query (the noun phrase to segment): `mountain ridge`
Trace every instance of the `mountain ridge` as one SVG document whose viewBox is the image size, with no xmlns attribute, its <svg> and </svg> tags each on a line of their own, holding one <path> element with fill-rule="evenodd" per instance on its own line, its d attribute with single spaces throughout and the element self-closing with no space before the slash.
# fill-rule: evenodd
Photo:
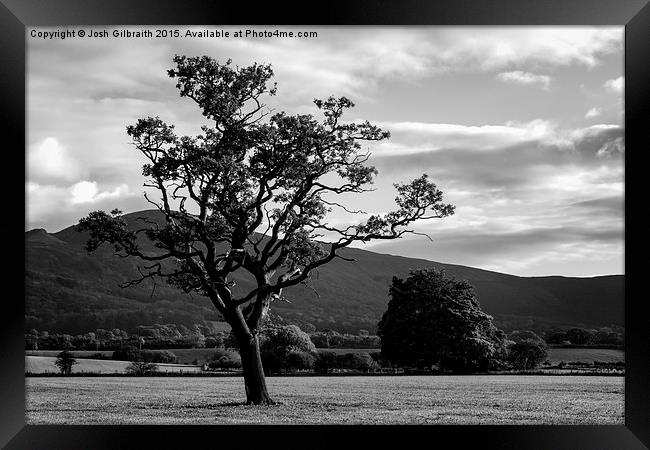
<svg viewBox="0 0 650 450">
<path fill-rule="evenodd" d="M 506 329 L 528 328 L 538 330 L 576 326 L 597 327 L 623 324 L 624 275 L 600 275 L 592 277 L 568 277 L 559 275 L 526 277 L 460 265 L 379 253 L 357 248 L 345 248 L 341 254 L 356 259 L 354 263 L 337 259 L 319 269 L 314 275 L 313 287 L 320 296 L 303 286 L 290 287 L 284 294 L 291 303 L 275 302 L 273 309 L 288 320 L 311 329 L 328 328 L 343 331 L 374 330 L 388 303 L 388 290 L 392 276 L 406 277 L 410 269 L 425 267 L 441 268 L 456 278 L 468 280 L 474 287 L 483 310 L 494 316 L 497 324 Z M 42 229 L 26 231 L 26 327 L 66 331 L 76 321 L 85 323 L 85 327 L 114 325 L 118 328 L 132 327 L 139 321 L 179 321 L 191 324 L 192 320 L 215 320 L 219 317 L 207 298 L 195 295 L 190 297 L 167 285 L 146 283 L 127 289 L 116 288 L 117 284 L 137 276 L 137 259 L 115 257 L 109 249 L 101 249 L 89 256 L 83 247 L 88 236 L 76 231 L 74 225 L 51 234 Z M 129 227 L 135 226 L 137 217 L 144 217 L 150 220 L 163 220 L 158 211 L 144 210 L 123 215 Z M 234 274 L 238 289 L 244 291 L 252 286 L 252 280 L 242 274 Z M 152 247 L 150 243 L 142 241 L 143 248 Z"/>
</svg>

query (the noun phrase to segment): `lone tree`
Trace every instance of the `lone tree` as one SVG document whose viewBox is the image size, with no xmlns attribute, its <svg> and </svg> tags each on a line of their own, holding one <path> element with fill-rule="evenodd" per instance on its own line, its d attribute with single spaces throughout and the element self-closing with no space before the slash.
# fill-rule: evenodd
<svg viewBox="0 0 650 450">
<path fill-rule="evenodd" d="M 126 129 L 136 148 L 149 161 L 142 167 L 147 186 L 160 195 L 157 199 L 144 195 L 164 216 L 163 226 L 146 220 L 140 230 L 128 229 L 120 211 L 95 211 L 80 220 L 78 230 L 90 232 L 86 250 L 94 251 L 103 243 L 111 243 L 120 256 L 134 256 L 148 262 L 141 270 L 141 277 L 126 284 L 137 283 L 147 278 L 160 277 L 188 292 L 197 291 L 207 296 L 232 328 L 241 352 L 247 402 L 251 404 L 271 404 L 261 363 L 258 331 L 272 301 L 281 297 L 283 289 L 308 281 L 313 270 L 341 256 L 337 252 L 355 242 L 367 242 L 374 239 L 396 239 L 411 231 L 407 226 L 420 219 L 445 217 L 453 213 L 453 206 L 443 203 L 441 191 L 424 175 L 406 184 L 397 184 L 396 210 L 385 214 L 371 215 L 359 223 L 344 227 L 332 225 L 325 216 L 335 208 L 354 213 L 338 198 L 368 192 L 378 170 L 367 164 L 369 153 L 362 151 L 361 142 L 386 140 L 390 134 L 368 122 L 352 123 L 342 121 L 343 111 L 354 106 L 348 98 L 331 98 L 313 101 L 324 117 L 320 122 L 311 115 L 289 115 L 283 112 L 273 114 L 262 102 L 263 96 L 276 94 L 271 65 L 256 64 L 241 68 L 218 62 L 211 57 L 174 56 L 175 67 L 167 73 L 176 80 L 180 95 L 195 101 L 208 122 L 197 137 L 177 136 L 173 127 L 157 117 L 142 118 Z M 246 271 L 256 282 L 251 292 L 238 293 L 231 276 L 238 270 Z M 160 250 L 154 253 L 143 250 L 136 239 L 141 232 Z"/>
<path fill-rule="evenodd" d="M 137 360 L 133 361 L 126 367 L 126 372 L 138 376 L 147 376 L 155 374 L 159 370 L 156 364 L 152 362 L 147 361 L 140 359 Z"/>
<path fill-rule="evenodd" d="M 72 369 L 74 365 L 78 364 L 77 360 L 73 356 L 69 351 L 65 350 L 58 354 L 55 363 L 61 373 L 65 375 L 69 375 L 72 373 Z"/>
<path fill-rule="evenodd" d="M 391 296 L 387 309 L 378 325 L 378 334 L 381 339 L 381 354 L 393 362 L 402 365 L 428 366 L 437 365 L 443 370 L 448 369 L 460 372 L 483 371 L 501 362 L 505 356 L 504 334 L 492 324 L 492 317 L 482 311 L 470 283 L 446 276 L 443 270 L 427 269 L 412 270 L 406 281 L 395 276 L 389 291 Z"/>
</svg>

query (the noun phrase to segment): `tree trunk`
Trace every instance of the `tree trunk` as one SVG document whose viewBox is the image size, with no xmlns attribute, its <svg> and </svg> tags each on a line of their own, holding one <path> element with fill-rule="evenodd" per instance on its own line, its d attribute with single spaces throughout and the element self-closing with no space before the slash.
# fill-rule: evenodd
<svg viewBox="0 0 650 450">
<path fill-rule="evenodd" d="M 260 405 L 269 405 L 274 404 L 268 393 L 262 365 L 258 335 L 255 335 L 251 338 L 244 341 L 246 342 L 239 342 L 243 373 L 247 400 L 247 404 Z"/>
</svg>

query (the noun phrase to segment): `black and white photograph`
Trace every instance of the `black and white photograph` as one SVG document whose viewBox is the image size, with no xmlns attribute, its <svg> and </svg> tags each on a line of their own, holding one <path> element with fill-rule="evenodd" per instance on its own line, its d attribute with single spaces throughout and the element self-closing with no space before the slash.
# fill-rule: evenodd
<svg viewBox="0 0 650 450">
<path fill-rule="evenodd" d="M 352 425 L 623 425 L 625 421 L 625 39 L 624 26 L 132 26 L 70 25 L 26 27 L 25 416 L 27 425 L 327 424 Z"/>
</svg>

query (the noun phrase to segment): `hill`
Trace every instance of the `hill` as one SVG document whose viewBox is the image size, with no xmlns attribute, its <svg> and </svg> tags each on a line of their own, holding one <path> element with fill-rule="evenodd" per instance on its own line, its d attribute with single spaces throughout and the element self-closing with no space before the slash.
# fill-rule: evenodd
<svg viewBox="0 0 650 450">
<path fill-rule="evenodd" d="M 474 286 L 483 309 L 495 317 L 496 324 L 507 330 L 522 328 L 542 330 L 554 327 L 595 327 L 624 324 L 624 275 L 577 278 L 556 276 L 546 277 L 521 277 L 464 266 L 376 253 L 359 249 L 345 249 L 342 254 L 357 261 L 352 262 L 336 259 L 313 274 L 313 290 L 300 285 L 287 289 L 283 294 L 292 303 L 276 302 L 272 309 L 286 319 L 312 329 L 330 328 L 338 331 L 357 332 L 360 328 L 373 332 L 388 303 L 388 287 L 393 276 L 407 276 L 409 269 L 424 267 L 444 268 L 447 273 L 457 278 L 466 279 Z M 44 230 L 26 231 L 26 328 L 74 333 L 101 328 L 120 328 L 128 330 L 140 324 L 175 323 L 190 326 L 205 320 L 218 320 L 219 316 L 207 298 L 195 295 L 191 296 L 160 282 L 156 284 L 149 281 L 124 289 L 118 287 L 119 283 L 137 278 L 138 260 L 113 256 L 111 248 L 103 248 L 93 254 L 87 254 L 84 248 L 87 236 L 70 227 L 51 235 Z M 139 217 L 157 221 L 162 220 L 157 211 L 142 211 L 125 215 L 129 227 L 142 227 Z M 244 274 L 235 274 L 236 288 L 241 292 L 252 287 L 252 280 Z M 154 249 L 150 242 L 140 241 L 143 248 Z"/>
</svg>

